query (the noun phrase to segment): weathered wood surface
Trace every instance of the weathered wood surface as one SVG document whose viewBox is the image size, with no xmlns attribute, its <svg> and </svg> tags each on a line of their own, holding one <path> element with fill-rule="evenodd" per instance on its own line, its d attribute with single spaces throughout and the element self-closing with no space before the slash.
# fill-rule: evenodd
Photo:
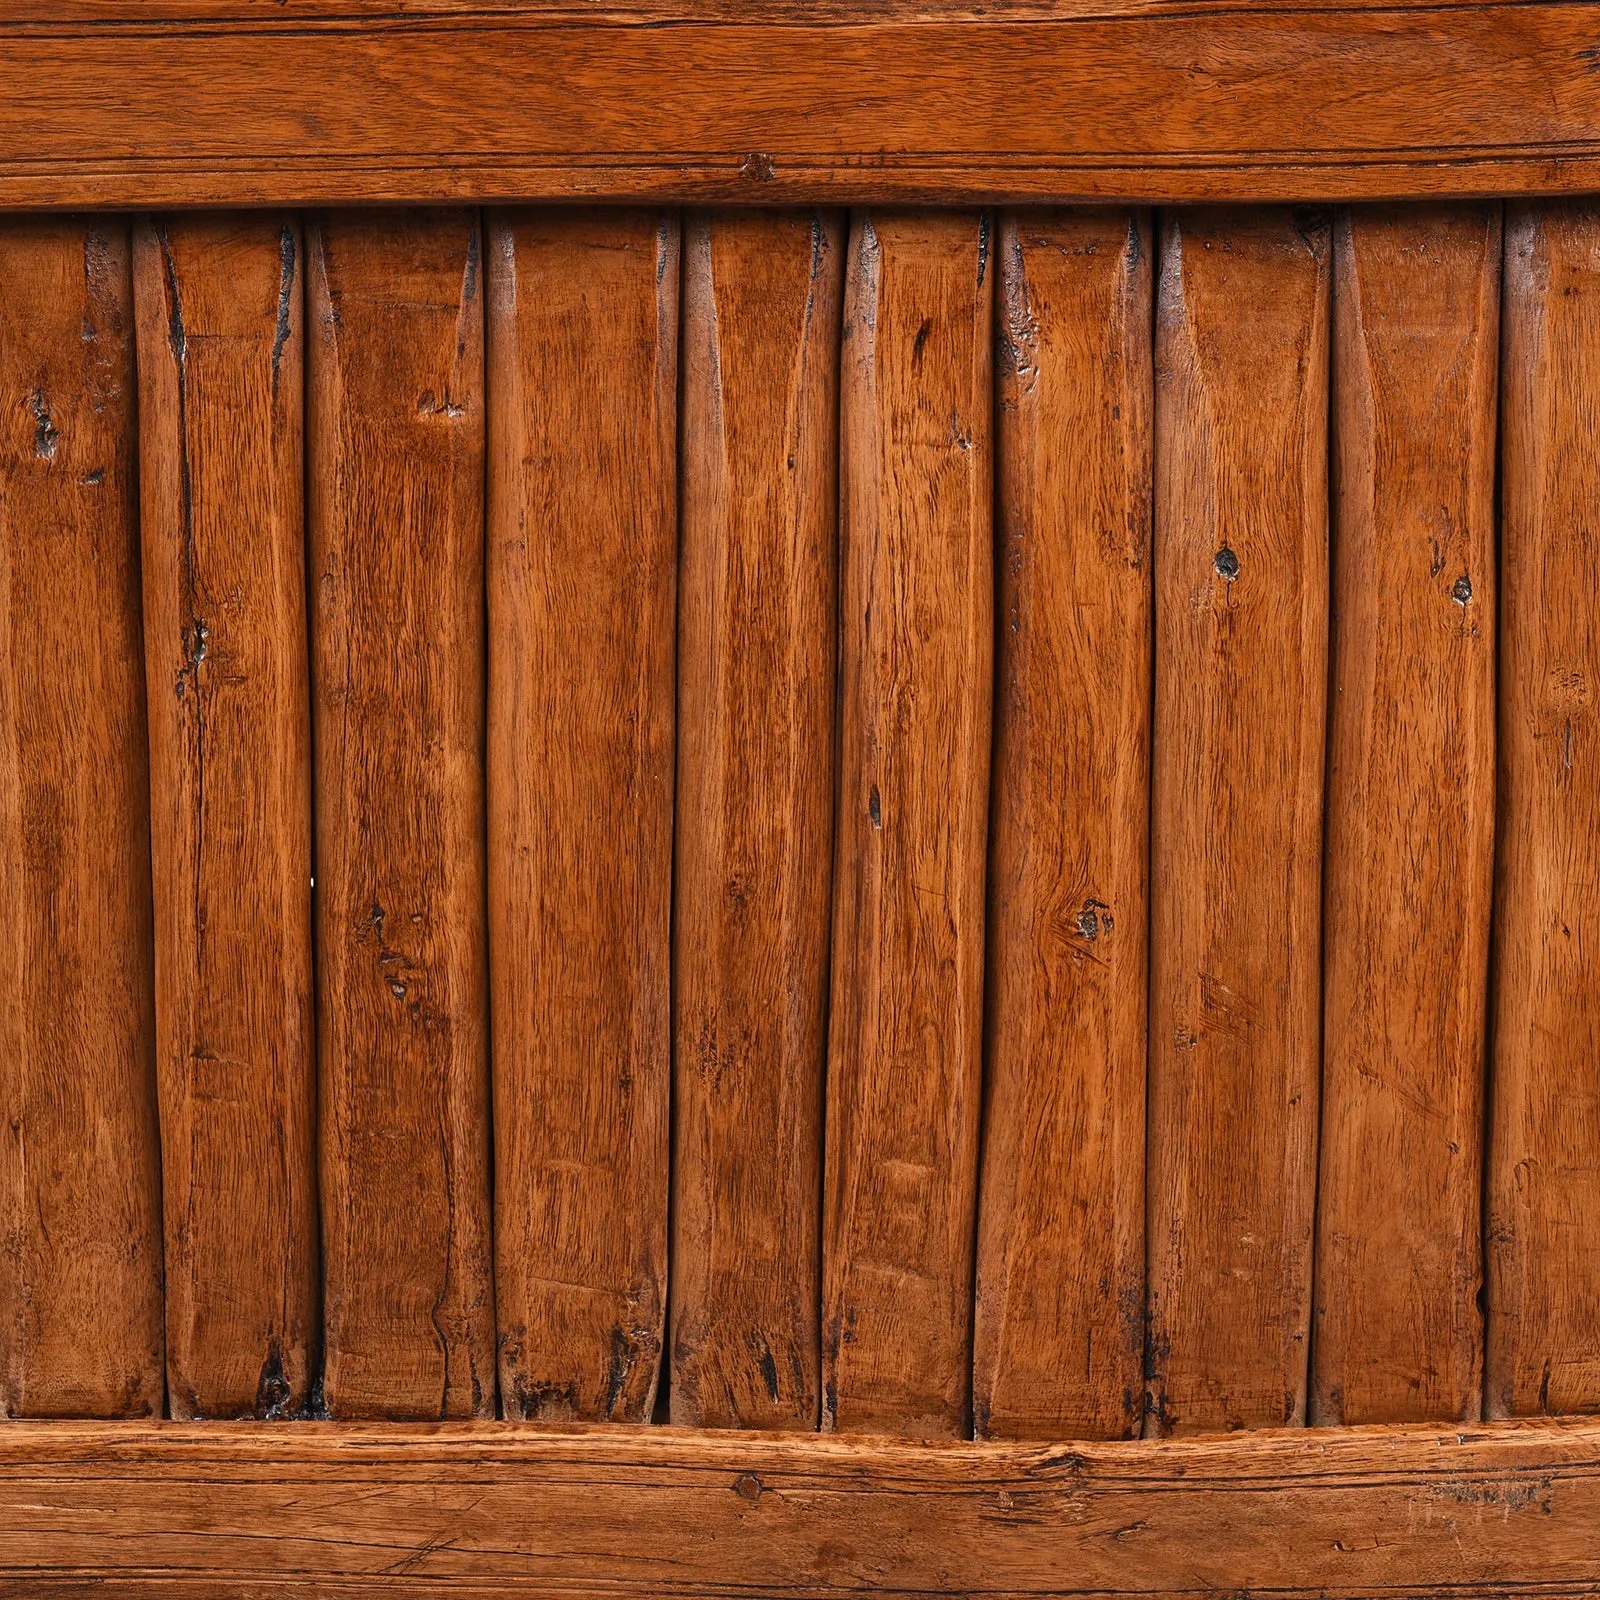
<svg viewBox="0 0 1600 1600">
<path fill-rule="evenodd" d="M 154 1063 L 148 786 L 137 534 L 133 303 L 128 228 L 110 221 L 9 221 L 0 226 L 0 835 L 0 1274 L 0 1416 L 160 1414 L 163 1402 L 160 1177 Z"/>
<path fill-rule="evenodd" d="M 1319 1073 L 1321 876 L 1328 581 L 1326 461 L 1330 236 L 1326 219 L 1280 211 L 1169 214 L 1164 223 L 1156 332 L 1155 643 L 1152 822 L 1151 1033 L 1147 1162 L 1149 1430 L 1237 1428 L 1305 1420 Z"/>
<path fill-rule="evenodd" d="M 987 947 L 988 1007 L 985 1129 L 979 1219 L 973 1401 L 978 1436 L 1118 1438 L 1138 1431 L 1143 1415 L 1144 1195 L 1151 592 L 1152 239 L 1149 217 L 1110 212 L 1008 214 L 999 228 L 998 663 Z"/>
<path fill-rule="evenodd" d="M 1324 1056 L 1311 1421 L 1325 1425 L 1479 1418 L 1483 1349 L 1480 1213 L 1489 932 L 1495 825 L 1495 466 L 1501 218 L 1497 207 L 1380 209 L 1341 215 L 1335 230 L 1333 385 L 1333 611 L 1324 941 Z"/>
<path fill-rule="evenodd" d="M 243 0 L 180 9 L 104 1 L 41 17 L 44 0 L 19 0 L 0 22 L 0 102 L 15 110 L 0 128 L 0 204 L 58 206 L 574 199 L 981 203 L 1069 196 L 1147 202 L 1580 192 L 1600 187 L 1600 86 L 1587 53 L 1600 29 L 1600 4 L 1577 3 L 1167 6 L 1168 15 L 1132 15 L 1129 0 L 963 16 L 943 7 L 774 3 L 753 14 L 729 0 L 700 4 L 457 6 L 306 4 L 266 11 Z"/>
<path fill-rule="evenodd" d="M 836 842 L 823 1228 L 823 1427 L 925 1437 L 966 1434 L 969 1424 L 973 1248 L 980 1099 L 993 620 L 991 413 L 993 243 L 989 218 L 959 213 L 863 213 L 853 220 L 847 269 L 841 403 L 840 795 Z"/>
<path fill-rule="evenodd" d="M 1290 1430 L 1199 1440 L 1062 1445 L 977 1444 L 913 1445 L 835 1437 L 617 1428 L 538 1430 L 518 1425 L 328 1426 L 18 1424 L 0 1430 L 0 1594 L 179 1595 L 189 1599 L 296 1594 L 823 1596 L 867 1590 L 919 1595 L 1212 1597 L 1256 1592 L 1307 1600 L 1593 1595 L 1600 1583 L 1600 1428 L 1541 1423 L 1451 1429 Z"/>
<path fill-rule="evenodd" d="M 702 214 L 689 220 L 685 241 L 677 800 L 674 959 L 676 1070 L 671 1309 L 671 1417 L 678 1424 L 816 1428 L 819 1416 L 820 1181 L 833 831 L 840 321 L 845 236 L 838 216 L 783 212 Z"/>
<path fill-rule="evenodd" d="M 309 496 L 313 642 L 321 1175 L 325 1271 L 326 1403 L 336 1417 L 426 1418 L 494 1415 L 495 1387 L 490 1229 L 484 830 L 484 401 L 481 233 L 472 212 L 338 213 L 309 223 Z"/>
<path fill-rule="evenodd" d="M 305 1409 L 320 1355 L 311 912 L 310 728 L 304 547 L 303 372 L 303 243 L 297 221 L 268 213 L 146 221 L 135 233 L 143 612 L 149 713 L 157 1064 L 162 1116 L 168 1406 L 172 1417 L 289 1415 Z"/>
<path fill-rule="evenodd" d="M 1488 1185 L 1487 1408 L 1490 1415 L 1600 1410 L 1600 1078 L 1600 1019 L 1593 1003 L 1600 988 L 1600 786 L 1600 619 L 1594 599 L 1600 556 L 1600 208 L 1586 204 L 1511 207 L 1506 220 L 1501 559 L 1500 838 L 1495 904 L 1495 1044 Z"/>
<path fill-rule="evenodd" d="M 1189 9 L 1186 0 L 956 0 L 590 0 L 581 10 L 586 19 L 612 26 L 708 21 L 815 22 L 839 23 L 977 20 L 986 17 L 1011 21 L 1078 21 L 1084 18 L 1169 16 Z M 208 23 L 259 21 L 260 0 L 137 0 L 131 13 L 129 0 L 8 0 L 6 16 L 11 24 Z M 338 14 L 355 19 L 446 18 L 467 14 L 566 22 L 574 16 L 573 0 L 345 0 Z M 273 0 L 273 15 L 313 23 L 327 15 L 326 0 Z M 1215 0 L 1216 11 L 1250 13 L 1260 9 L 1259 0 Z M 1334 0 L 1285 0 L 1282 10 L 1314 12 L 1328 8 Z M 1396 10 L 1396 0 L 1353 0 L 1357 8 Z M 1437 0 L 1438 8 L 1483 5 L 1485 0 Z"/>
<path fill-rule="evenodd" d="M 1255 1424 L 1475 1418 L 1485 1362 L 1495 1415 L 1598 1406 L 1600 1098 L 1589 1081 L 1594 809 L 1586 779 L 1600 221 L 1585 206 L 1513 208 L 1504 353 L 1506 634 L 1487 1297 L 1478 1241 L 1495 761 L 1495 458 L 1499 205 L 1320 214 L 1169 213 L 1152 352 L 1149 225 L 1126 213 L 919 213 L 865 212 L 847 250 L 837 216 L 771 210 L 691 216 L 680 425 L 677 222 L 666 212 L 499 212 L 484 246 L 470 212 L 318 216 L 304 244 L 285 213 L 174 218 L 125 231 L 70 222 L 7 225 L 0 375 L 12 395 L 0 530 L 10 576 L 0 668 L 0 819 L 15 994 L 5 1062 L 4 1409 L 45 1414 L 159 1409 L 161 1240 L 147 1209 L 165 1172 L 169 1409 L 179 1417 L 294 1413 L 311 1404 L 319 1331 L 311 1039 L 309 700 L 316 694 L 330 1406 L 341 1417 L 487 1416 L 495 1405 L 487 1024 L 491 951 L 499 1061 L 500 1375 L 518 1416 L 644 1420 L 656 1402 L 673 1216 L 672 1415 L 698 1423 L 1061 1439 Z M 306 681 L 300 291 L 313 269 L 309 424 L 314 683 Z M 1155 868 L 1149 1125 L 1143 1107 L 1147 828 Z M 990 510 L 991 294 L 1002 291 L 998 500 Z M 824 1175 L 820 1100 L 830 958 L 832 1101 Z M 1323 1101 L 1315 1284 L 1309 1294 L 1319 1068 Z M 842 693 L 835 774 L 835 584 L 842 576 Z M 990 829 L 990 646 L 1001 672 Z M 1326 438 L 1339 492 L 1327 589 Z M 133 321 L 138 320 L 141 472 L 134 474 Z M 976 1110 L 983 1003 L 988 1003 L 988 1105 Z M 1138 1376 L 1146 1224 L 1153 1293 Z M 678 1049 L 676 1155 L 668 1149 L 673 1029 Z M 677 596 L 679 450 L 686 546 Z"/>
<path fill-rule="evenodd" d="M 496 1264 L 501 1385 L 508 1416 L 647 1421 L 654 1402 L 665 1328 L 669 1186 L 670 1015 L 679 223 L 662 212 L 501 213 L 490 217 L 491 432 L 489 486 L 489 903 L 494 1035 Z"/>
</svg>

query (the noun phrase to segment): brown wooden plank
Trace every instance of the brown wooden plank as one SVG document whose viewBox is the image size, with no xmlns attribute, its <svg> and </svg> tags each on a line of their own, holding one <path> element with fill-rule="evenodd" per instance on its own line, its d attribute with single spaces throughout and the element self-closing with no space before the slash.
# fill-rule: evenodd
<svg viewBox="0 0 1600 1600">
<path fill-rule="evenodd" d="M 327 215 L 309 224 L 309 496 L 312 563 L 319 1056 L 327 1404 L 335 1416 L 405 1418 L 495 1415 L 489 1180 L 484 809 L 484 393 L 480 229 L 473 212 Z"/>
<path fill-rule="evenodd" d="M 1324 1046 L 1311 1421 L 1327 1424 L 1466 1419 L 1481 1416 L 1482 1339 L 1480 1202 L 1489 925 L 1494 848 L 1495 423 L 1501 242 L 1500 207 L 1377 209 L 1341 215 L 1335 230 L 1333 421 L 1335 501 L 1324 940 Z"/>
<path fill-rule="evenodd" d="M 1600 82 L 1587 55 L 1600 28 L 1597 0 L 1470 4 L 1180 6 L 1170 15 L 1116 15 L 1120 0 L 1076 16 L 884 17 L 867 0 L 817 16 L 711 14 L 681 3 L 668 26 L 648 7 L 621 24 L 574 2 L 560 20 L 545 6 L 413 16 L 399 3 L 352 20 L 342 0 L 284 15 L 257 6 L 252 21 L 13 21 L 0 57 L 0 204 L 56 206 L 573 199 L 976 203 L 1094 197 L 1139 202 L 1582 192 L 1600 187 Z"/>
<path fill-rule="evenodd" d="M 840 795 L 836 845 L 824 1199 L 823 1428 L 924 1437 L 965 1434 L 969 1421 L 973 1252 L 982 1034 L 985 865 L 990 754 L 993 583 L 991 419 L 992 242 L 988 218 L 958 213 L 872 213 L 853 219 L 847 267 L 841 409 L 841 562 Z"/>
<path fill-rule="evenodd" d="M 490 219 L 491 426 L 489 499 L 490 719 L 490 910 L 496 1123 L 496 1263 L 501 1387 L 508 1416 L 648 1421 L 653 1407 L 665 1324 L 669 1179 L 670 1013 L 679 223 L 663 213 L 511 212 Z"/>
<path fill-rule="evenodd" d="M 1600 1040 L 1594 997 L 1600 990 L 1600 740 L 1594 694 L 1600 683 L 1600 621 L 1595 608 L 1596 573 L 1600 568 L 1600 445 L 1593 422 L 1600 405 L 1600 207 L 1581 202 L 1568 206 L 1511 206 L 1506 219 L 1501 561 L 1500 827 L 1495 905 L 1494 1044 L 1491 1145 L 1488 1166 L 1487 1410 L 1493 1415 L 1600 1410 L 1600 1083 L 1594 1071 Z"/>
<path fill-rule="evenodd" d="M 296 220 L 266 213 L 166 219 L 137 228 L 134 255 L 139 365 L 141 540 L 150 749 L 152 858 L 155 889 L 156 1054 L 162 1116 L 168 1398 L 171 1416 L 285 1416 L 305 1409 L 320 1355 L 311 938 L 310 724 L 304 547 L 303 378 L 303 244 Z"/>
<path fill-rule="evenodd" d="M 1163 16 L 1188 11 L 1193 0 L 977 0 L 585 0 L 390 0 L 342 0 L 339 15 L 353 20 L 432 19 L 464 14 L 537 18 L 556 25 L 582 18 L 611 25 L 636 26 L 693 21 L 758 21 L 775 23 L 973 20 L 986 17 L 1034 21 L 1071 21 L 1118 16 Z M 142 26 L 154 23 L 233 24 L 260 22 L 264 0 L 7 0 L 6 21 L 14 26 L 78 24 Z M 310 23 L 327 18 L 326 0 L 271 0 L 271 15 Z M 1392 10 L 1395 0 L 1283 0 L 1284 10 L 1344 9 L 1351 6 Z M 1259 0 L 1212 0 L 1216 10 L 1259 10 Z M 1485 0 L 1435 0 L 1439 7 L 1482 5 Z"/>
<path fill-rule="evenodd" d="M 1152 254 L 1149 218 L 1112 212 L 1022 213 L 1006 216 L 998 237 L 1001 307 L 997 468 L 1001 555 L 989 919 L 985 1121 L 978 1241 L 973 1400 L 977 1436 L 1088 1438 L 1129 1436 L 1142 1423 L 1151 627 Z"/>
<path fill-rule="evenodd" d="M 688 224 L 685 252 L 674 975 L 675 1086 L 670 1405 L 674 1423 L 815 1429 L 819 1419 L 820 1178 L 833 828 L 840 322 L 845 238 L 840 217 L 801 213 L 716 213 Z"/>
<path fill-rule="evenodd" d="M 444 1595 L 817 1597 L 855 1592 L 950 1596 L 1213 1597 L 1248 1593 L 1321 1600 L 1592 1596 L 1600 1586 L 1600 1427 L 1543 1422 L 1477 1426 L 1471 1432 L 1416 1429 L 1290 1430 L 1202 1439 L 1053 1445 L 947 1443 L 920 1445 L 814 1435 L 615 1428 L 534 1429 L 522 1424 L 308 1427 L 36 1424 L 0 1429 L 0 1595 L 89 1592 L 125 1596 Z"/>
<path fill-rule="evenodd" d="M 1169 215 L 1163 233 L 1156 336 L 1155 638 L 1152 828 L 1151 1036 L 1148 1095 L 1149 1432 L 1301 1423 L 1305 1414 L 1319 1067 L 1321 870 L 1328 585 L 1326 459 L 1330 237 L 1326 219 L 1276 210 Z"/>
<path fill-rule="evenodd" d="M 0 1416 L 160 1415 L 163 1402 L 160 1173 L 154 1072 L 148 779 L 139 594 L 132 285 L 127 227 L 108 222 L 10 221 L 0 226 L 0 653 L 0 1117 Z"/>
</svg>

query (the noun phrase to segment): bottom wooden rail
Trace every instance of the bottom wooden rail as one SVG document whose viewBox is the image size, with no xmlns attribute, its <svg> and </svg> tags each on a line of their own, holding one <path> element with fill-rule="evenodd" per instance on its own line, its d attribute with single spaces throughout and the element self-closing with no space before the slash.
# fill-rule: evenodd
<svg viewBox="0 0 1600 1600">
<path fill-rule="evenodd" d="M 1069 1445 L 909 1444 L 839 1437 L 704 1433 L 665 1428 L 537 1428 L 511 1424 L 451 1425 L 0 1423 L 0 1594 L 321 1595 L 835 1595 L 841 1592 L 943 1595 L 1593 1595 L 1600 1592 L 1600 1420 L 1416 1429 L 1287 1430 L 1192 1440 Z"/>
</svg>

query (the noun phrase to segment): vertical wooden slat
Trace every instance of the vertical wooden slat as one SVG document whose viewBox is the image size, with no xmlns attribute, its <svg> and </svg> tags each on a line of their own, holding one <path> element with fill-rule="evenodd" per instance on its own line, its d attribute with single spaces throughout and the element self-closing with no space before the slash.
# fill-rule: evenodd
<svg viewBox="0 0 1600 1600">
<path fill-rule="evenodd" d="M 302 240 L 297 222 L 266 213 L 144 223 L 134 239 L 139 360 L 141 538 L 151 763 L 157 1049 L 162 1125 L 169 1412 L 176 1418 L 289 1415 L 307 1408 L 319 1350 L 311 940 L 310 727 L 304 550 Z"/>
<path fill-rule="evenodd" d="M 1499 857 L 1495 898 L 1494 1055 L 1488 1194 L 1487 1409 L 1491 1417 L 1600 1410 L 1600 966 L 1600 625 L 1596 574 L 1600 572 L 1600 206 L 1580 203 L 1511 206 L 1506 219 L 1503 431 Z"/>
<path fill-rule="evenodd" d="M 478 221 L 468 211 L 328 215 L 308 227 L 312 329 L 308 410 L 313 612 L 319 1048 L 327 1405 L 336 1417 L 421 1418 L 495 1414 L 485 996 L 483 489 L 484 479 L 483 322 Z"/>
<path fill-rule="evenodd" d="M 1001 323 L 997 463 L 1002 550 L 990 897 L 986 1105 L 978 1250 L 973 1403 L 978 1436 L 1089 1438 L 1135 1434 L 1143 1417 L 1144 1196 L 1151 585 L 1152 266 L 1149 218 L 1086 211 L 1009 215 L 1000 228 Z"/>
<path fill-rule="evenodd" d="M 847 266 L 841 424 L 841 767 L 836 847 L 824 1215 L 824 1428 L 934 1436 L 965 1434 L 969 1415 L 972 1293 L 984 962 L 984 902 L 992 673 L 991 244 L 988 220 L 964 213 L 884 213 L 854 219 Z"/>
<path fill-rule="evenodd" d="M 496 1122 L 496 1257 L 501 1385 L 508 1415 L 646 1421 L 653 1409 L 664 1329 L 668 1231 L 674 644 L 676 573 L 676 385 L 679 223 L 658 212 L 501 213 L 491 220 L 490 335 L 492 392 L 489 504 L 491 932 Z"/>
<path fill-rule="evenodd" d="M 1333 421 L 1335 501 L 1325 918 L 1324 1055 L 1311 1421 L 1333 1425 L 1478 1418 L 1481 1404 L 1481 1136 L 1494 820 L 1495 414 L 1500 266 L 1500 209 L 1412 207 L 1342 213 L 1335 231 Z"/>
<path fill-rule="evenodd" d="M 1327 533 L 1328 223 L 1314 216 L 1265 211 L 1171 214 L 1163 226 L 1156 341 L 1156 635 L 1153 751 L 1151 1013 L 1148 1134 L 1148 1432 L 1165 1433 L 1304 1421 L 1319 1074 L 1321 870 L 1328 586 Z"/>
<path fill-rule="evenodd" d="M 685 242 L 677 801 L 674 955 L 676 1083 L 671 1312 L 671 1417 L 677 1424 L 816 1428 L 819 1414 L 820 1180 L 834 785 L 834 688 L 837 592 L 838 374 L 844 243 L 839 219 L 799 213 L 719 213 L 692 221 Z"/>
<path fill-rule="evenodd" d="M 154 1068 L 148 783 L 137 547 L 132 284 L 127 227 L 109 221 L 0 224 L 0 839 L 0 1245 L 0 1416 L 159 1415 L 163 1400 L 160 1177 Z"/>
</svg>

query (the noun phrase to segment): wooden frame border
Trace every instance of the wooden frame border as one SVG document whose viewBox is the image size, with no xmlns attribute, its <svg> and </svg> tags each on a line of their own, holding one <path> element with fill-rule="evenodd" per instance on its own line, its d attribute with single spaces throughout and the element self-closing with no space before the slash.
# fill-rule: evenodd
<svg viewBox="0 0 1600 1600">
<path fill-rule="evenodd" d="M 550 0 L 467 7 L 463 0 L 285 0 L 281 7 L 251 0 L 2 0 L 0 37 L 0 205 L 29 208 L 612 199 L 965 203 L 1038 200 L 1269 201 L 1559 193 L 1600 187 L 1600 3 L 1260 4 L 1179 7 L 1137 0 L 999 0 L 993 16 L 973 16 L 952 0 L 856 0 L 808 11 L 780 0 L 757 0 L 744 14 L 728 0 L 634 0 L 586 15 Z"/>
<path fill-rule="evenodd" d="M 1000 0 L 989 17 L 954 0 L 827 0 L 819 5 L 641 0 L 593 12 L 537 0 L 281 0 L 0 0 L 0 205 L 24 209 L 604 200 L 773 202 L 1310 201 L 1567 193 L 1600 188 L 1600 2 L 1183 4 L 1152 0 Z M 1161 1442 L 922 1445 L 829 1436 L 481 1425 L 10 1423 L 0 1428 L 0 1594 L 359 1595 L 382 1592 L 580 1595 L 1191 1595 L 1264 1590 L 1278 1596 L 1590 1595 L 1600 1591 L 1600 1420 L 1430 1428 L 1291 1430 Z"/>
<path fill-rule="evenodd" d="M 1600 1589 L 1600 1420 L 1461 1427 L 1275 1431 L 1179 1441 L 1056 1445 L 921 1445 L 836 1437 L 697 1432 L 662 1427 L 535 1429 L 512 1424 L 344 1425 L 10 1423 L 0 1430 L 0 1595 L 75 1592 L 180 1596 L 353 1595 L 373 1593 L 803 1596 L 855 1591 L 937 1595 L 1192 1595 L 1246 1592 L 1288 1596 L 1591 1595 Z"/>
</svg>

